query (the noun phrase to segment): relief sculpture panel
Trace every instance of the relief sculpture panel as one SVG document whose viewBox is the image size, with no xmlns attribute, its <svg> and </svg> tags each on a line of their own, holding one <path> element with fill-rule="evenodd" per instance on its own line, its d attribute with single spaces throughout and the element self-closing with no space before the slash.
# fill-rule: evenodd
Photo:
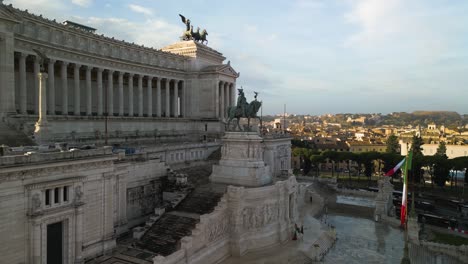
<svg viewBox="0 0 468 264">
<path fill-rule="evenodd" d="M 243 209 L 242 216 L 243 218 L 242 223 L 245 230 L 248 230 L 256 228 L 260 228 L 268 225 L 275 222 L 279 216 L 279 208 L 278 203 L 270 203 L 262 206 L 256 207 L 247 207 Z"/>
</svg>

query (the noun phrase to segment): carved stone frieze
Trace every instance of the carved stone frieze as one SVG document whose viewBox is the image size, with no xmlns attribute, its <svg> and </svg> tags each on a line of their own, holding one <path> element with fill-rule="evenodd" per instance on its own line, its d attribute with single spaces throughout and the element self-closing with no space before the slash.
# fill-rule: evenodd
<svg viewBox="0 0 468 264">
<path fill-rule="evenodd" d="M 229 232 L 229 216 L 225 213 L 223 216 L 208 220 L 208 224 L 206 225 L 207 241 L 207 242 L 211 242 L 216 240 L 228 234 Z"/>
<path fill-rule="evenodd" d="M 57 60 L 61 60 L 69 62 L 78 62 L 84 65 L 88 64 L 105 69 L 114 68 L 128 72 L 133 72 L 151 75 L 152 76 L 172 76 L 178 79 L 184 79 L 186 75 L 182 72 L 176 72 L 164 69 L 157 69 L 143 65 L 137 65 L 124 62 L 106 61 L 100 56 L 95 56 L 82 53 L 73 53 L 67 50 L 56 49 L 44 46 L 39 46 L 44 53 Z M 16 39 L 15 47 L 20 51 L 31 50 L 31 55 L 33 47 L 35 50 L 39 45 L 20 39 Z M 95 48 L 101 49 L 102 56 L 110 52 L 107 45 L 103 45 Z"/>
<path fill-rule="evenodd" d="M 248 230 L 256 228 L 260 228 L 270 224 L 278 220 L 279 218 L 279 208 L 278 203 L 271 203 L 256 207 L 247 207 L 243 209 L 242 214 L 242 222 L 244 230 Z"/>
<path fill-rule="evenodd" d="M 90 170 L 100 168 L 109 168 L 113 166 L 113 160 L 108 160 L 106 161 L 101 161 L 91 162 L 83 164 L 82 163 L 76 164 L 66 164 L 55 166 L 51 166 L 36 168 L 32 168 L 24 167 L 20 170 L 11 172 L 0 173 L 0 183 L 8 181 L 18 180 L 22 179 L 23 180 L 45 176 L 53 174 L 61 174 L 75 172 Z"/>
</svg>

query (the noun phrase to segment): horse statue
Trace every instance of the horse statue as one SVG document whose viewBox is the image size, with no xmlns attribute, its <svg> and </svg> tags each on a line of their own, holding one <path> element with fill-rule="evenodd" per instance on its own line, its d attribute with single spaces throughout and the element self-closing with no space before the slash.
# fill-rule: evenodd
<svg viewBox="0 0 468 264">
<path fill-rule="evenodd" d="M 237 105 L 227 108 L 228 117 L 228 121 L 226 126 L 228 130 L 231 122 L 236 117 L 236 124 L 234 130 L 237 128 L 241 131 L 240 122 L 240 118 L 247 118 L 248 122 L 247 126 L 250 130 L 250 118 L 258 118 L 260 121 L 260 117 L 257 116 L 257 113 L 260 108 L 262 104 L 260 101 L 257 101 L 257 97 L 258 93 L 256 91 L 255 94 L 254 101 L 247 103 L 244 93 L 242 88 L 238 89 L 239 93 L 238 96 Z"/>
<path fill-rule="evenodd" d="M 207 35 L 208 37 L 208 32 L 204 28 L 200 34 L 200 28 L 198 27 L 196 32 L 193 31 L 193 25 L 191 25 L 191 23 L 190 19 L 185 18 L 183 15 L 179 14 L 183 23 L 186 25 L 186 30 L 185 30 L 180 38 L 181 40 L 186 41 L 193 40 L 197 42 L 201 42 L 201 43 L 206 45 L 208 44 Z"/>
<path fill-rule="evenodd" d="M 208 44 L 206 37 L 208 34 L 206 30 L 207 29 L 203 29 L 201 33 L 200 32 L 200 28 L 198 27 L 196 32 L 193 31 L 193 26 L 191 30 L 191 35 L 194 41 L 199 42 L 201 42 L 203 45 L 205 40 Z"/>
</svg>

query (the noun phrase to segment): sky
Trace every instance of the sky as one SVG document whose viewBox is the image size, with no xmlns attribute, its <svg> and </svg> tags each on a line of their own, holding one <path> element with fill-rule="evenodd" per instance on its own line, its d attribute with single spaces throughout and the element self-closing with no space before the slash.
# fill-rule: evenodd
<svg viewBox="0 0 468 264">
<path fill-rule="evenodd" d="M 260 92 L 258 98 L 263 101 L 263 114 L 283 113 L 284 104 L 288 113 L 298 114 L 353 113 L 384 113 L 423 110 L 437 110 L 456 111 L 461 114 L 468 114 L 468 15 L 468 1 L 460 0 L 305 0 L 245 1 L 194 0 L 190 1 L 144 0 L 139 1 L 111 0 L 7 0 L 3 2 L 58 21 L 70 20 L 96 28 L 99 34 L 156 48 L 160 48 L 178 41 L 185 28 L 178 14 L 182 14 L 191 20 L 193 26 L 208 30 L 208 45 L 222 53 L 240 75 L 237 81 L 237 88 L 243 87 L 248 100 L 252 100 L 254 91 Z"/>
</svg>

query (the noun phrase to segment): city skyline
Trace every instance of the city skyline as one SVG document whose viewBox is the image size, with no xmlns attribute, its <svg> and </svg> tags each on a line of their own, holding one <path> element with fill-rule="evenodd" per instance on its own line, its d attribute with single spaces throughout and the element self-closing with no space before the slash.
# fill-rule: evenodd
<svg viewBox="0 0 468 264">
<path fill-rule="evenodd" d="M 253 99 L 253 91 L 260 92 L 259 98 L 264 102 L 263 115 L 281 113 L 285 103 L 289 114 L 366 113 L 411 112 L 418 110 L 440 110 L 455 111 L 462 115 L 468 113 L 466 105 L 468 76 L 464 73 L 468 70 L 468 34 L 467 19 L 463 16 L 468 10 L 468 3 L 456 2 L 416 1 L 409 3 L 400 0 L 380 1 L 376 0 L 350 1 L 285 1 L 265 4 L 240 1 L 221 4 L 209 1 L 196 1 L 188 3 L 173 2 L 131 1 L 53 0 L 32 2 L 19 0 L 3 2 L 58 21 L 70 20 L 97 28 L 96 33 L 157 48 L 176 42 L 184 29 L 178 14 L 182 14 L 191 20 L 194 27 L 206 28 L 209 33 L 209 46 L 222 52 L 241 75 L 237 82 L 237 88 L 244 87 L 248 101 Z"/>
</svg>

